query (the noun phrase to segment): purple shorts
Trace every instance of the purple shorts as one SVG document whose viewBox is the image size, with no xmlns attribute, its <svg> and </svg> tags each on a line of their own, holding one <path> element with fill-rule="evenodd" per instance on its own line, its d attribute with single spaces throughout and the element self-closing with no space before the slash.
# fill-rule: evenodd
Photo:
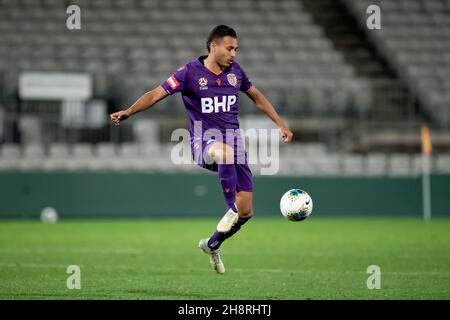
<svg viewBox="0 0 450 320">
<path fill-rule="evenodd" d="M 253 192 L 253 184 L 252 173 L 249 167 L 247 153 L 243 148 L 239 148 L 235 146 L 234 148 L 235 152 L 235 165 L 237 176 L 237 182 L 236 191 L 239 192 L 240 191 Z M 193 159 L 197 165 L 201 167 L 214 172 L 218 172 L 218 164 L 211 159 L 207 154 L 209 148 L 213 145 L 216 140 L 212 139 L 208 141 L 201 144 L 202 150 L 200 150 L 200 143 L 192 142 L 191 147 L 192 151 Z"/>
</svg>

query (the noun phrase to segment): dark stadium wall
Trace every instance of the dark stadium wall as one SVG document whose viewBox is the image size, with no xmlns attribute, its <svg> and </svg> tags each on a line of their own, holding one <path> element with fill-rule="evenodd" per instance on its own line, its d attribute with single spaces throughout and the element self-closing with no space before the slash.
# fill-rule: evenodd
<svg viewBox="0 0 450 320">
<path fill-rule="evenodd" d="M 0 173 L 0 191 L 1 197 L 0 218 L 39 218 L 40 212 L 44 207 L 50 206 L 58 211 L 60 218 L 110 218 L 211 216 L 220 217 L 224 212 L 225 206 L 216 176 L 212 174 L 178 174 L 120 173 L 115 172 L 93 173 L 11 173 Z M 301 188 L 310 193 L 314 202 L 314 215 L 318 217 L 363 216 L 422 216 L 422 195 L 420 178 L 408 177 L 401 178 L 387 177 L 367 178 L 359 177 L 288 177 L 260 176 L 255 178 L 254 212 L 257 216 L 274 217 L 279 216 L 279 201 L 282 194 L 290 188 Z M 431 178 L 433 216 L 449 216 L 450 200 L 450 175 L 435 176 Z"/>
</svg>

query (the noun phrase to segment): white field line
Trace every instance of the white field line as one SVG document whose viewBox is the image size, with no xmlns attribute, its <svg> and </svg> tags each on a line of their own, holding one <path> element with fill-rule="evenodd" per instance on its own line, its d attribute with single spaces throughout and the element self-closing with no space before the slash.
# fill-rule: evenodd
<svg viewBox="0 0 450 320">
<path fill-rule="evenodd" d="M 62 248 L 49 247 L 31 248 L 33 249 L 27 248 L 16 248 L 10 247 L 8 248 L 0 248 L 0 253 L 65 253 L 69 252 L 82 253 L 99 253 L 130 254 L 140 254 L 144 253 L 144 250 L 133 248 L 91 248 L 93 247 L 87 248 L 66 248 L 68 247 Z"/>
<path fill-rule="evenodd" d="M 331 274 L 335 275 L 340 274 L 366 274 L 365 270 L 363 271 L 345 271 L 323 270 L 299 269 L 292 270 L 288 269 L 280 269 L 248 268 L 229 268 L 227 272 L 245 272 L 250 273 L 254 272 L 265 273 L 277 273 L 290 274 L 288 273 L 302 274 L 306 273 L 313 274 Z M 90 266 L 80 265 L 81 268 L 108 270 L 112 269 L 123 270 L 133 270 L 131 269 L 142 270 L 148 272 L 154 271 L 158 272 L 163 271 L 181 272 L 179 268 L 171 267 L 162 267 L 158 268 L 152 267 L 151 268 L 122 265 L 103 265 L 95 264 L 97 265 Z M 43 268 L 60 269 L 58 268 L 66 269 L 69 265 L 61 264 L 29 263 L 0 262 L 0 268 Z M 395 275 L 401 275 L 422 276 L 427 275 L 450 276 L 450 271 L 435 271 L 423 272 L 401 271 L 382 271 L 382 274 Z M 209 268 L 184 268 L 182 272 L 202 272 L 209 271 Z"/>
<path fill-rule="evenodd" d="M 88 247 L 88 248 L 65 248 L 51 247 L 27 248 L 0 247 L 0 253 L 21 253 L 30 254 L 63 253 L 76 253 L 109 254 L 141 254 L 157 256 L 166 255 L 179 255 L 186 256 L 197 255 L 197 251 L 192 251 L 191 253 L 185 252 L 181 253 L 177 250 L 161 250 L 157 248 L 139 249 L 133 247 L 111 248 Z M 332 252 L 310 252 L 301 251 L 293 253 L 282 253 L 276 256 L 281 257 L 291 257 L 295 258 L 302 257 L 325 258 L 334 258 L 354 256 L 354 253 L 344 253 L 342 252 L 337 254 Z M 421 252 L 416 252 L 412 253 L 401 253 L 395 254 L 395 257 L 401 259 L 424 259 L 433 258 L 437 255 L 433 255 Z M 266 256 L 270 254 L 273 256 L 274 252 L 241 252 L 237 253 L 231 251 L 226 254 L 230 256 Z M 377 257 L 391 256 L 391 253 L 375 252 L 369 251 L 364 255 L 360 255 L 360 259 L 369 256 L 372 258 Z M 450 254 L 446 255 L 440 255 L 440 259 L 450 259 Z"/>
<path fill-rule="evenodd" d="M 165 254 L 174 255 L 192 255 L 189 253 L 182 253 L 178 250 L 161 250 L 157 248 L 142 249 L 130 248 L 101 248 L 97 247 L 81 248 L 71 248 L 63 247 L 65 248 L 50 247 L 28 248 L 0 247 L 0 253 L 24 253 L 28 254 L 51 253 L 78 253 L 113 254 L 148 254 L 167 255 Z M 290 254 L 285 253 L 281 254 L 282 256 L 293 257 L 297 256 L 304 257 L 335 257 L 342 256 L 332 253 L 299 252 Z M 237 255 L 246 255 L 253 256 L 257 255 L 266 256 L 269 252 L 263 252 L 259 253 L 255 252 L 248 253 L 242 252 L 238 253 L 228 252 L 228 255 L 234 256 Z M 192 254 L 197 254 L 198 250 L 193 250 Z"/>
</svg>

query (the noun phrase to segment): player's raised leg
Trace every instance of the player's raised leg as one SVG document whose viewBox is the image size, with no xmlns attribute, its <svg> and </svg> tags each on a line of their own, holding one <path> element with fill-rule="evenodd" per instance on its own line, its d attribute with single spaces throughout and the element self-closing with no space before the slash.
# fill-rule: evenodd
<svg viewBox="0 0 450 320">
<path fill-rule="evenodd" d="M 236 197 L 238 210 L 238 217 L 239 215 L 238 221 L 233 227 L 227 235 L 227 238 L 231 236 L 239 230 L 241 226 L 247 222 L 248 220 L 252 218 L 253 214 L 253 192 L 245 191 L 238 192 Z"/>
<path fill-rule="evenodd" d="M 226 233 L 218 232 L 217 229 L 209 239 L 201 239 L 198 246 L 203 252 L 209 255 L 211 265 L 217 273 L 221 274 L 225 273 L 225 268 L 220 256 L 220 248 L 219 248 L 223 241 L 224 241 L 236 233 L 240 230 L 242 225 L 246 223 L 253 215 L 252 202 L 253 196 L 252 192 L 241 191 L 237 193 L 236 198 L 237 205 L 238 211 L 239 216 L 237 221 L 231 228 L 229 232 Z"/>
<path fill-rule="evenodd" d="M 210 238 L 208 242 L 208 247 L 213 250 L 218 249 L 222 243 L 224 241 L 238 232 L 241 228 L 253 215 L 253 209 L 252 205 L 253 197 L 253 193 L 251 192 L 241 191 L 237 193 L 237 198 L 238 218 L 235 224 L 231 227 L 229 231 L 225 233 L 216 230 Z"/>
<path fill-rule="evenodd" d="M 217 230 L 220 232 L 228 232 L 238 219 L 238 215 L 236 205 L 236 194 L 237 174 L 234 162 L 234 152 L 232 147 L 226 144 L 219 142 L 214 142 L 206 151 L 206 156 L 211 160 L 217 163 L 218 167 L 218 174 L 225 200 L 228 210 L 217 226 Z"/>
<path fill-rule="evenodd" d="M 210 263 L 213 268 L 217 273 L 221 274 L 225 273 L 225 268 L 220 256 L 220 249 L 218 249 L 212 250 L 208 245 L 208 240 L 210 239 L 201 239 L 199 242 L 198 246 L 203 252 L 209 256 Z"/>
</svg>

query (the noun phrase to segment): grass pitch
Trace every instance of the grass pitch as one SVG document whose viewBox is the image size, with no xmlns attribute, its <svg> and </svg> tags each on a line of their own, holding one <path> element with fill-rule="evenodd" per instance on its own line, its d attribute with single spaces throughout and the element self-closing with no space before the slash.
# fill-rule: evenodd
<svg viewBox="0 0 450 320">
<path fill-rule="evenodd" d="M 180 219 L 65 221 L 52 225 L 26 221 L 0 221 L 0 299 L 304 299 L 450 299 L 450 219 L 437 219 L 427 223 L 417 219 L 330 219 L 313 217 L 298 224 L 281 219 L 267 219 L 256 217 L 243 227 L 240 232 L 222 245 L 222 256 L 227 270 L 224 276 L 215 274 L 210 267 L 207 256 L 196 247 L 200 238 L 209 236 L 217 223 L 216 219 Z M 69 290 L 66 286 L 67 276 L 66 270 L 69 265 L 78 265 L 81 269 L 81 290 Z M 381 270 L 381 289 L 368 290 L 367 285 L 368 265 L 378 265 Z"/>
</svg>

